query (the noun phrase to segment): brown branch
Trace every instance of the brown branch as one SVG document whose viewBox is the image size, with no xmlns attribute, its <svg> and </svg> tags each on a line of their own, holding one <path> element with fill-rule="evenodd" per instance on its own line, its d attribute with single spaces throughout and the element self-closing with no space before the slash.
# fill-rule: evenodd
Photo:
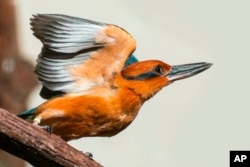
<svg viewBox="0 0 250 167">
<path fill-rule="evenodd" d="M 86 155 L 75 149 L 69 145 L 59 137 L 55 135 L 51 135 L 46 132 L 42 129 L 31 124 L 21 119 L 7 111 L 0 108 L 0 148 L 25 160 L 31 164 L 35 166 L 50 166 L 57 167 L 61 166 L 74 167 L 101 167 L 101 165 L 96 162 L 88 157 Z"/>
</svg>

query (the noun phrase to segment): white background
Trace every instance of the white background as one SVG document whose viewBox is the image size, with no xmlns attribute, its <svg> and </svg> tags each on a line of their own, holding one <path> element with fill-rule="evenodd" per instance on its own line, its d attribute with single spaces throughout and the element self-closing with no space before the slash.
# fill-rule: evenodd
<svg viewBox="0 0 250 167">
<path fill-rule="evenodd" d="M 249 61 L 250 51 L 250 1 L 244 0 L 177 0 L 173 1 L 167 0 L 142 1 L 126 0 L 74 0 L 70 1 L 52 0 L 16 0 L 19 42 L 22 53 L 34 64 L 42 45 L 32 34 L 29 23 L 29 19 L 33 13 L 53 13 L 66 14 L 108 23 L 113 23 L 124 28 L 136 38 L 138 45 L 135 55 L 141 60 L 146 59 L 159 59 L 172 64 L 179 64 L 205 61 L 214 63 L 213 67 L 199 75 L 185 80 L 179 81 L 164 89 L 154 97 L 145 103 L 135 121 L 126 129 L 115 137 L 107 138 L 83 138 L 69 143 L 80 150 L 92 152 L 95 159 L 106 167 L 161 167 L 165 166 L 174 167 L 229 167 L 229 150 L 250 149 L 250 137 L 249 133 L 250 121 L 249 92 L 250 79 Z M 30 107 L 35 107 L 42 102 L 38 94 L 39 88 L 31 95 L 29 103 Z"/>
</svg>

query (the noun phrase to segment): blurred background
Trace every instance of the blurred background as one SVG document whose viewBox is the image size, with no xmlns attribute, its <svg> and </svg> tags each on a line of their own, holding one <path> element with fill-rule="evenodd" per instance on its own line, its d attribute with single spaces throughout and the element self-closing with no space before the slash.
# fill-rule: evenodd
<svg viewBox="0 0 250 167">
<path fill-rule="evenodd" d="M 118 25 L 124 28 L 136 38 L 138 46 L 135 54 L 140 60 L 149 59 L 158 59 L 173 64 L 179 64 L 205 61 L 214 63 L 212 68 L 197 76 L 177 82 L 164 89 L 149 101 L 145 103 L 135 121 L 126 129 L 116 136 L 109 138 L 84 138 L 68 143 L 84 152 L 93 152 L 95 160 L 107 167 L 145 167 L 149 166 L 160 167 L 164 166 L 175 167 L 193 167 L 197 166 L 208 167 L 229 167 L 229 150 L 250 150 L 250 136 L 248 131 L 250 126 L 250 108 L 249 104 L 250 88 L 249 62 L 250 50 L 250 24 L 249 20 L 250 12 L 250 0 L 177 0 L 173 1 L 167 0 L 142 1 L 122 0 L 78 0 L 70 1 L 48 0 L 0 0 L 0 7 L 3 3 L 7 3 L 13 7 L 14 15 L 14 21 L 7 24 L 17 28 L 13 32 L 8 28 L 1 27 L 2 32 L 8 31 L 13 37 L 12 44 L 15 49 L 11 48 L 8 42 L 2 42 L 0 37 L 0 48 L 9 48 L 6 53 L 0 55 L 0 65 L 2 72 L 0 76 L 0 92 L 6 94 L 0 97 L 0 102 L 9 103 L 0 107 L 13 106 L 11 96 L 18 97 L 17 101 L 27 99 L 27 106 L 17 107 L 9 110 L 20 112 L 26 107 L 30 108 L 38 105 L 44 101 L 39 96 L 40 85 L 36 84 L 35 75 L 29 73 L 33 71 L 32 65 L 23 66 L 25 63 L 35 65 L 35 61 L 42 45 L 33 35 L 29 25 L 32 14 L 41 13 L 56 13 L 70 15 Z M 1 8 L 0 12 L 1 22 L 7 20 L 10 13 Z M 7 79 L 11 75 L 11 80 L 18 79 L 20 81 L 10 81 L 13 88 L 6 89 Z M 6 158 L 0 158 L 0 164 L 7 164 Z M 24 75 L 20 76 L 26 70 L 28 78 Z M 16 59 L 21 60 L 21 67 Z M 33 90 L 24 89 L 25 86 Z"/>
</svg>

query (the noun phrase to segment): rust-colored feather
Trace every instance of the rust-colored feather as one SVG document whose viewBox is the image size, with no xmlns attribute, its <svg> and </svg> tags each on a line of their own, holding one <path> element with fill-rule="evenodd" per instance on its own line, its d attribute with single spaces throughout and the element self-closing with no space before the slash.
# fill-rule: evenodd
<svg viewBox="0 0 250 167">
<path fill-rule="evenodd" d="M 73 77 L 76 77 L 77 79 L 75 82 L 75 87 L 79 87 L 87 82 L 86 79 L 93 85 L 109 85 L 109 82 L 111 82 L 116 74 L 121 72 L 121 71 L 124 66 L 125 62 L 130 54 L 135 50 L 136 43 L 133 37 L 129 34 L 118 27 L 113 25 L 108 25 L 104 32 L 100 32 L 96 37 L 96 42 L 101 43 L 107 43 L 104 47 L 92 53 L 90 59 L 85 62 L 81 64 L 69 69 Z"/>
<path fill-rule="evenodd" d="M 87 93 L 89 94 L 76 96 L 74 95 L 68 95 L 52 99 L 46 102 L 38 108 L 35 117 L 42 118 L 40 124 L 43 125 L 49 125 L 53 129 L 53 133 L 60 135 L 64 140 L 69 140 L 76 139 L 81 137 L 90 136 L 112 136 L 116 134 L 125 128 L 133 121 L 139 110 L 142 104 L 142 101 L 135 93 L 128 89 L 112 90 L 115 92 L 111 92 L 107 88 L 94 88 Z"/>
</svg>

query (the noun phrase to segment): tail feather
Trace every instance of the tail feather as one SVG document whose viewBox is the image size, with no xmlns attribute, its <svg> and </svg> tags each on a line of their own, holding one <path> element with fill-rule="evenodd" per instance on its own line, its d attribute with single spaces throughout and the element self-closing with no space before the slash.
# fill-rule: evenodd
<svg viewBox="0 0 250 167">
<path fill-rule="evenodd" d="M 36 108 L 33 108 L 29 110 L 23 112 L 19 114 L 16 115 L 21 118 L 23 119 L 28 120 L 29 120 L 33 118 L 33 114 L 34 114 L 38 107 L 34 107 Z"/>
</svg>

